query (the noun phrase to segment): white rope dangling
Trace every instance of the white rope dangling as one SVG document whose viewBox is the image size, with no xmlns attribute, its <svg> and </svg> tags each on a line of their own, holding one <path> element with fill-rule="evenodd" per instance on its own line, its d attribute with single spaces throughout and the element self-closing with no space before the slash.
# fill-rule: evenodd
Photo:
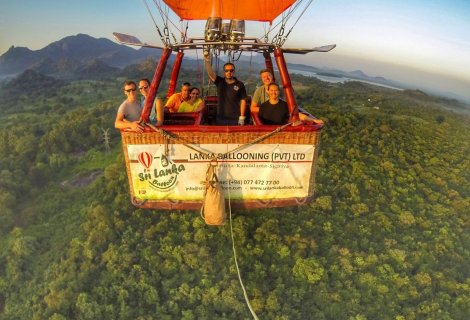
<svg viewBox="0 0 470 320">
<path fill-rule="evenodd" d="M 252 315 L 254 320 L 259 320 L 259 319 L 256 314 L 251 305 L 246 289 L 245 289 L 238 264 L 233 231 L 232 216 L 231 204 L 231 200 L 230 187 L 227 188 L 228 194 L 228 200 L 229 220 L 230 230 L 234 260 L 237 272 L 238 277 L 244 296 L 247 305 Z M 227 150 L 226 150 L 228 153 L 228 143 L 227 146 Z M 227 173 L 227 178 L 229 178 L 229 176 Z"/>
</svg>

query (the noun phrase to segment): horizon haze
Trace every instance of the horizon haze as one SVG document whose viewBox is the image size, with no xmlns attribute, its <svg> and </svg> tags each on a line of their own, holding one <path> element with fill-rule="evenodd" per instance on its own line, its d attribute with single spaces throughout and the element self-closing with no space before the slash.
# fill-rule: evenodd
<svg viewBox="0 0 470 320">
<path fill-rule="evenodd" d="M 337 47 L 329 53 L 312 53 L 304 56 L 290 55 L 286 57 L 288 62 L 350 71 L 361 70 L 373 77 L 380 76 L 391 80 L 405 83 L 433 94 L 438 94 L 470 101 L 470 54 L 470 32 L 470 19 L 470 3 L 462 0 L 438 1 L 411 0 L 404 3 L 388 0 L 383 1 L 361 0 L 353 3 L 344 0 L 318 1 L 313 2 L 293 30 L 285 47 L 312 47 L 335 43 Z M 141 1 L 132 2 L 103 0 L 99 2 L 87 0 L 75 3 L 67 3 L 57 0 L 42 1 L 25 0 L 16 2 L 0 2 L 0 54 L 4 53 L 12 46 L 38 50 L 67 36 L 84 33 L 97 38 L 103 37 L 113 40 L 112 31 L 135 35 L 144 42 L 161 45 L 151 17 Z M 262 36 L 261 26 L 253 36 Z M 193 28 L 187 32 L 200 33 L 199 28 Z M 189 26 L 204 25 L 201 21 Z"/>
</svg>

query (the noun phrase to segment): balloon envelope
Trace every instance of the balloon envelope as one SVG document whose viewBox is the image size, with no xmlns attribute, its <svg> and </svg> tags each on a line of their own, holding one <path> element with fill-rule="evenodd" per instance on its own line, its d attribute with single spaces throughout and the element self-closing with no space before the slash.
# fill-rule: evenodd
<svg viewBox="0 0 470 320">
<path fill-rule="evenodd" d="M 198 1 L 190 0 L 163 0 L 182 20 L 205 20 L 209 17 L 219 17 L 223 19 L 234 19 L 260 21 L 265 21 L 270 22 L 293 4 L 297 0 L 202 0 Z"/>
<path fill-rule="evenodd" d="M 151 154 L 147 152 L 141 152 L 138 156 L 138 160 L 141 165 L 143 165 L 147 170 L 151 166 L 153 159 L 153 158 Z"/>
</svg>

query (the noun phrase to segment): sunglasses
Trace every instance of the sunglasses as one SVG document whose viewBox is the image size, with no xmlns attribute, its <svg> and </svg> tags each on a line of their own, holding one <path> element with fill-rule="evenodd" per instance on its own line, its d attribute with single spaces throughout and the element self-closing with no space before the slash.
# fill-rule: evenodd
<svg viewBox="0 0 470 320">
<path fill-rule="evenodd" d="M 232 73 L 236 70 L 232 69 L 225 69 L 224 72 L 230 72 Z"/>
<path fill-rule="evenodd" d="M 146 89 L 150 86 L 143 86 L 139 87 L 140 90 L 145 89 Z"/>
<path fill-rule="evenodd" d="M 124 91 L 128 93 L 133 92 L 137 91 L 136 90 L 136 88 L 132 88 L 134 89 L 125 89 Z"/>
</svg>

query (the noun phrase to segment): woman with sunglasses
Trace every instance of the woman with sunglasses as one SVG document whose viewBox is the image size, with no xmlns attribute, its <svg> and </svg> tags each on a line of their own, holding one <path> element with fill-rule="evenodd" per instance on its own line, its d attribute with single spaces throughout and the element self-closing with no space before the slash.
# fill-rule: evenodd
<svg viewBox="0 0 470 320">
<path fill-rule="evenodd" d="M 199 89 L 195 87 L 194 87 L 190 89 L 189 100 L 182 102 L 178 109 L 178 112 L 199 112 L 204 108 L 204 104 L 203 100 L 199 97 Z"/>
<path fill-rule="evenodd" d="M 159 126 L 163 125 L 164 117 L 164 111 L 160 99 L 156 98 L 150 114 L 148 119 L 152 122 L 156 122 L 156 125 Z M 145 104 L 145 100 L 150 90 L 150 80 L 146 78 L 144 78 L 139 80 L 139 89 L 142 96 L 141 103 L 142 108 L 143 110 Z"/>
</svg>

